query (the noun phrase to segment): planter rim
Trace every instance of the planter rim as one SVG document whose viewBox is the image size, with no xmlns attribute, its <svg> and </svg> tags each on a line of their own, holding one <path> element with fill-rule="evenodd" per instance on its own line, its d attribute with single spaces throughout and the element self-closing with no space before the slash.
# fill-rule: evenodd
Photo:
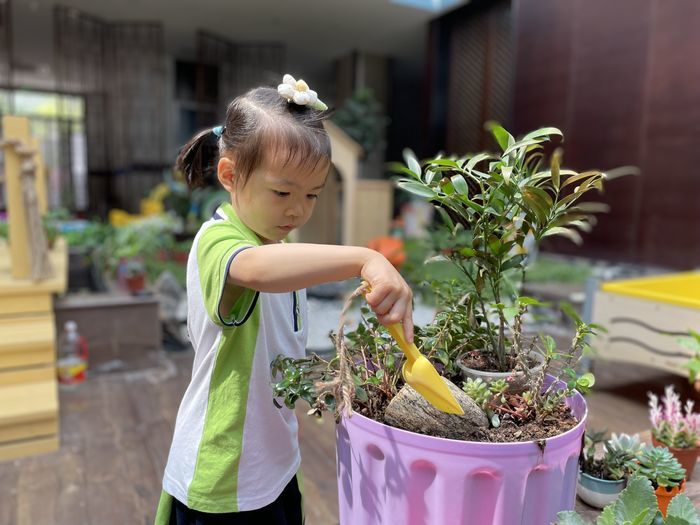
<svg viewBox="0 0 700 525">
<path fill-rule="evenodd" d="M 366 431 L 382 437 L 395 440 L 410 445 L 430 449 L 434 451 L 450 453 L 454 451 L 455 447 L 472 448 L 484 451 L 513 454 L 527 453 L 531 451 L 533 447 L 539 447 L 535 441 L 501 442 L 485 442 L 458 440 L 425 435 L 416 433 L 390 426 L 385 423 L 371 419 L 354 411 L 350 419 L 345 416 L 342 417 L 344 425 L 356 425 Z M 571 439 L 581 439 L 575 435 L 581 431 L 587 420 L 588 408 L 584 398 L 579 392 L 575 392 L 573 396 L 567 399 L 567 403 L 574 412 L 573 402 L 582 407 L 582 413 L 577 416 L 579 420 L 575 426 L 563 433 L 545 439 L 546 445 L 545 450 L 553 448 L 557 449 L 569 443 Z"/>
<path fill-rule="evenodd" d="M 607 480 L 593 476 L 589 474 L 582 471 L 580 473 L 581 477 L 585 477 L 600 483 L 612 485 L 617 484 L 623 483 L 627 480 L 625 478 L 618 480 Z"/>
<path fill-rule="evenodd" d="M 652 440 L 659 444 L 653 446 L 661 446 L 666 448 L 670 450 L 671 451 L 677 451 L 686 452 L 700 449 L 700 445 L 697 445 L 693 447 L 686 447 L 682 448 L 674 447 L 668 445 L 662 442 L 655 438 L 652 433 Z"/>
<path fill-rule="evenodd" d="M 456 362 L 457 366 L 462 370 L 474 371 L 477 374 L 489 375 L 497 377 L 506 377 L 512 375 L 515 371 L 504 372 L 490 371 L 475 369 L 462 364 L 462 358 L 470 351 L 466 351 L 458 355 Z M 532 351 L 527 356 L 534 355 L 538 363 L 531 367 L 530 370 L 535 370 L 541 366 L 544 362 L 544 356 L 539 351 Z M 518 370 L 517 374 L 522 374 L 522 372 Z"/>
</svg>

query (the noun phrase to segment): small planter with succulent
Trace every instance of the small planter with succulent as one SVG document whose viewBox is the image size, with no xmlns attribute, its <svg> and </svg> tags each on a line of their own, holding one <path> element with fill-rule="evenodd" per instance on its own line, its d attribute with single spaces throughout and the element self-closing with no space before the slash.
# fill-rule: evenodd
<svg viewBox="0 0 700 525">
<path fill-rule="evenodd" d="M 616 500 L 604 508 L 602 513 L 597 518 L 596 525 L 693 525 L 700 523 L 700 516 L 690 500 L 685 494 L 676 495 L 667 505 L 659 517 L 660 508 L 654 492 L 653 484 L 649 479 L 642 476 L 634 476 Z M 575 512 L 571 511 L 566 511 L 558 513 L 556 525 L 588 525 L 588 522 Z"/>
<path fill-rule="evenodd" d="M 490 128 L 502 150 L 499 154 L 484 153 L 457 159 L 437 158 L 419 163 L 410 153 L 398 170 L 408 177 L 397 182 L 403 189 L 432 201 L 442 217 L 448 244 L 437 257 L 457 267 L 460 280 L 431 282 L 439 310 L 432 323 L 415 329 L 415 343 L 441 374 L 466 414 L 461 416 L 439 412 L 405 382 L 401 372 L 404 360 L 387 331 L 363 308 L 363 320 L 356 329 L 345 335 L 342 326 L 335 338 L 338 355 L 329 361 L 316 356 L 300 360 L 276 359 L 272 366 L 277 382 L 273 387 L 279 402 L 291 407 L 300 398 L 310 402 L 312 414 L 330 410 L 336 413 L 340 523 L 345 524 L 373 523 L 391 511 L 392 523 L 522 525 L 552 523 L 558 511 L 573 508 L 586 405 L 582 396 L 594 383 L 593 375 L 576 373 L 577 365 L 596 327 L 584 323 L 573 309 L 564 307 L 576 326 L 571 343 L 561 347 L 549 334 L 528 334 L 524 326 L 529 309 L 540 304 L 537 300 L 521 296 L 511 282 L 525 273 L 527 261 L 522 249 L 528 236 L 536 246 L 544 238 L 560 234 L 580 243 L 578 230 L 589 231 L 600 204 L 581 201 L 590 191 L 602 189 L 603 181 L 615 175 L 594 171 L 580 173 L 560 168 L 561 152 L 554 152 L 547 168 L 542 166 L 545 143 L 562 135 L 554 127 L 537 130 L 516 141 L 507 131 L 495 124 Z M 462 377 L 461 364 L 473 368 L 504 374 L 496 378 Z M 465 364 L 464 354 L 475 358 Z"/>
<path fill-rule="evenodd" d="M 631 463 L 644 447 L 638 435 L 617 434 L 613 433 L 611 439 L 604 439 L 605 432 L 586 432 L 584 447 L 580 460 L 580 470 L 577 491 L 580 498 L 589 505 L 601 509 L 615 500 L 621 491 L 625 488 L 628 477 L 631 471 Z"/>
<path fill-rule="evenodd" d="M 700 450 L 700 413 L 694 412 L 694 402 L 688 399 L 683 407 L 680 398 L 673 386 L 669 384 L 665 389 L 665 394 L 661 398 L 661 403 L 655 394 L 649 393 L 650 420 L 652 425 L 652 443 L 656 446 L 667 447 L 687 472 L 687 479 L 691 479 Z"/>
<path fill-rule="evenodd" d="M 639 453 L 636 461 L 630 464 L 634 473 L 647 479 L 651 482 L 656 496 L 658 507 L 664 517 L 666 517 L 669 504 L 673 498 L 685 490 L 685 478 L 686 472 L 678 461 L 666 447 L 647 447 Z"/>
</svg>

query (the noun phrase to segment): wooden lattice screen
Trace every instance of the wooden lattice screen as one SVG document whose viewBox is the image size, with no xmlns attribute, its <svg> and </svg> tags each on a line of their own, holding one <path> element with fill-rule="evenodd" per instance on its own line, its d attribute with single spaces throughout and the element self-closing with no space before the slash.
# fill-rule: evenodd
<svg viewBox="0 0 700 525">
<path fill-rule="evenodd" d="M 11 0 L 6 0 L 0 3 L 0 85 L 10 85 L 12 81 L 12 60 L 11 41 L 12 37 L 11 30 Z"/>
<path fill-rule="evenodd" d="M 449 152 L 461 154 L 476 151 L 490 146 L 482 124 L 489 120 L 495 120 L 507 125 L 511 119 L 511 106 L 513 75 L 512 16 L 509 2 L 501 2 L 487 10 L 456 18 L 451 26 L 447 124 L 447 148 Z"/>
<path fill-rule="evenodd" d="M 220 114 L 224 112 L 228 103 L 233 98 L 251 88 L 260 85 L 276 86 L 281 80 L 285 67 L 285 48 L 283 44 L 270 42 L 252 43 L 242 43 L 234 42 L 208 32 L 200 31 L 197 36 L 198 59 L 200 63 L 217 67 L 219 72 L 218 103 Z"/>
<path fill-rule="evenodd" d="M 86 102 L 86 132 L 91 194 L 110 204 L 135 210 L 147 190 L 160 179 L 162 169 L 169 164 L 166 158 L 166 126 L 165 103 L 166 75 L 163 28 L 161 23 L 137 22 L 110 23 L 68 7 L 56 6 L 54 13 L 54 32 L 56 36 L 55 63 L 58 89 L 84 94 Z"/>
</svg>

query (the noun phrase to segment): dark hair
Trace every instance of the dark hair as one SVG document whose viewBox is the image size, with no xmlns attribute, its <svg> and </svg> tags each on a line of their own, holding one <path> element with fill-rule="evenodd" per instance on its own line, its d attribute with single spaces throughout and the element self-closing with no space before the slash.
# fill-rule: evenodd
<svg viewBox="0 0 700 525">
<path fill-rule="evenodd" d="M 253 171 L 269 158 L 284 158 L 283 166 L 291 165 L 299 169 L 312 170 L 320 163 L 330 163 L 330 140 L 323 126 L 323 122 L 329 115 L 330 111 L 322 111 L 288 102 L 274 88 L 258 87 L 233 100 L 227 108 L 225 123 L 220 139 L 211 128 L 198 132 L 181 150 L 174 167 L 184 173 L 191 187 L 202 185 L 210 174 L 214 173 L 220 155 L 230 151 L 235 155 L 237 169 L 244 183 Z"/>
</svg>

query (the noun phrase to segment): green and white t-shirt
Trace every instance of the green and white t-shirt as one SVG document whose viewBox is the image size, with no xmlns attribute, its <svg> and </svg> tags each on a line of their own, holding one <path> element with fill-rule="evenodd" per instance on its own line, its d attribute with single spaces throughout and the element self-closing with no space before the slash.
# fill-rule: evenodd
<svg viewBox="0 0 700 525">
<path fill-rule="evenodd" d="M 300 464 L 297 436 L 297 422 L 293 411 L 273 405 L 270 364 L 279 353 L 296 358 L 304 357 L 307 336 L 305 290 L 289 293 L 260 293 L 246 289 L 229 312 L 222 315 L 219 308 L 229 268 L 240 251 L 262 244 L 257 235 L 241 222 L 230 204 L 219 207 L 213 218 L 204 224 L 196 236 L 189 256 L 187 272 L 188 310 L 188 330 L 195 352 L 192 377 L 178 411 L 173 440 L 163 480 L 163 490 L 192 509 L 213 513 L 237 512 L 261 508 L 273 502 L 296 474 Z"/>
</svg>

